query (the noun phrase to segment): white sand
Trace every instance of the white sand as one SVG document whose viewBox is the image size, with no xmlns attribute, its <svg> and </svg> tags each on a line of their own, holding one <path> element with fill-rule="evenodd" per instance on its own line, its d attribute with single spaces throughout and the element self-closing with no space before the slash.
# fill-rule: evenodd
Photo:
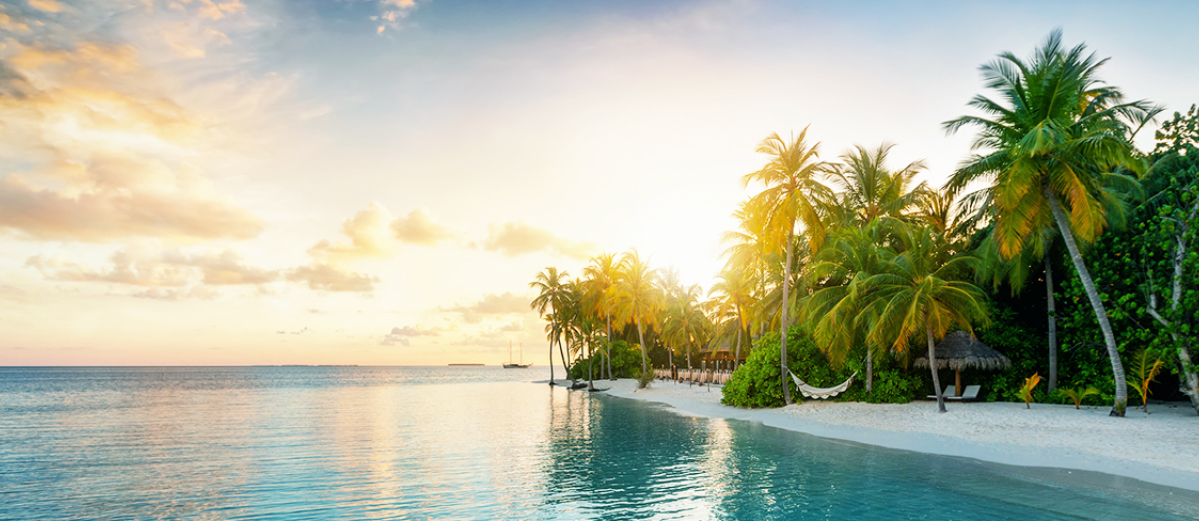
<svg viewBox="0 0 1199 521">
<path fill-rule="evenodd" d="M 1084 407 L 1077 411 L 1073 405 L 1033 404 L 1031 409 L 1017 403 L 947 403 L 948 413 L 939 414 L 933 401 L 920 401 L 900 405 L 809 401 L 777 409 L 749 410 L 720 405 L 721 389 L 657 381 L 648 389 L 637 390 L 635 380 L 602 381 L 609 395 L 667 404 L 682 412 L 710 417 L 758 421 L 771 426 L 831 438 L 919 452 L 967 457 L 1004 464 L 1093 471 L 1139 479 L 1151 483 L 1199 491 L 1199 418 L 1187 404 L 1150 405 L 1150 415 L 1140 410 L 1129 410 L 1125 418 L 1108 417 L 1109 407 Z"/>
</svg>

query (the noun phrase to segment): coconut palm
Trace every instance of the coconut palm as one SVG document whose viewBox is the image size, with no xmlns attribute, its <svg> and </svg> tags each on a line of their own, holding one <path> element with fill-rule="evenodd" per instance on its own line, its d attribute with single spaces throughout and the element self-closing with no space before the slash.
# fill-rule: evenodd
<svg viewBox="0 0 1199 521">
<path fill-rule="evenodd" d="M 743 340 L 748 336 L 749 318 L 748 312 L 754 303 L 754 294 L 755 282 L 747 269 L 741 269 L 734 267 L 726 267 L 717 276 L 717 280 L 709 292 L 709 296 L 716 295 L 716 314 L 722 316 L 733 315 L 736 321 L 735 325 L 737 338 L 734 360 L 741 361 L 741 348 Z"/>
<path fill-rule="evenodd" d="M 618 278 L 619 271 L 617 262 L 614 254 L 603 253 L 591 259 L 591 263 L 583 269 L 589 290 L 595 297 L 593 301 L 596 311 L 601 313 L 606 323 L 605 356 L 608 378 L 612 380 L 611 363 L 611 339 L 612 335 L 611 320 L 611 292 Z"/>
<path fill-rule="evenodd" d="M 946 412 L 935 361 L 935 341 L 944 337 L 954 327 L 972 332 L 972 322 L 988 320 L 984 294 L 978 287 L 967 281 L 974 258 L 967 255 L 953 255 L 946 240 L 927 226 L 905 226 L 893 231 L 902 239 L 903 252 L 896 255 L 890 248 L 880 250 L 879 272 L 860 280 L 858 300 L 863 311 L 873 322 L 866 337 L 867 342 L 887 346 L 899 352 L 905 351 L 913 340 L 923 336 L 926 342 L 939 412 Z"/>
<path fill-rule="evenodd" d="M 642 374 L 648 373 L 649 369 L 647 354 L 648 349 L 644 341 L 644 326 L 658 327 L 659 312 L 662 307 L 662 296 L 656 284 L 657 272 L 649 267 L 648 263 L 639 256 L 635 249 L 622 255 L 616 286 L 612 287 L 613 312 L 624 318 L 624 323 L 635 323 L 637 329 L 642 361 Z"/>
<path fill-rule="evenodd" d="M 1131 141 L 1132 134 L 1161 110 L 1144 101 L 1125 102 L 1119 89 L 1101 84 L 1096 72 L 1107 60 L 1097 60 L 1082 44 L 1067 50 L 1062 44 L 1060 31 L 1053 31 L 1027 62 L 1007 52 L 982 67 L 986 87 L 997 90 L 1006 104 L 978 95 L 968 103 L 986 116 L 966 116 L 944 123 L 950 133 L 968 126 L 980 129 L 973 148 L 985 151 L 968 159 L 952 176 L 949 185 L 955 191 L 978 179 L 987 181 L 988 196 L 993 207 L 993 234 L 999 254 L 1004 258 L 1013 258 L 1048 227 L 1056 227 L 1066 246 L 1097 319 L 1111 362 L 1116 393 L 1111 415 L 1123 417 L 1127 394 L 1124 371 L 1104 305 L 1081 255 L 1077 240 L 1093 242 L 1107 226 L 1107 209 L 1116 195 L 1104 188 L 1113 181 L 1134 182 L 1116 171 L 1142 172 L 1144 165 Z"/>
<path fill-rule="evenodd" d="M 551 373 L 550 385 L 554 383 L 552 356 L 555 339 L 559 342 L 559 349 L 565 369 L 569 375 L 569 367 L 566 363 L 561 344 L 561 330 L 558 320 L 558 311 L 566 307 L 571 297 L 569 293 L 566 281 L 568 275 L 565 271 L 559 272 L 556 267 L 548 267 L 543 271 L 538 273 L 534 281 L 529 283 L 529 287 L 538 291 L 537 295 L 530 304 L 531 308 L 536 311 L 544 318 L 550 318 L 550 349 L 549 354 Z"/>
<path fill-rule="evenodd" d="M 833 188 L 837 190 L 836 197 L 837 203 L 833 208 L 835 222 L 843 226 L 864 226 L 883 216 L 901 217 L 905 211 L 917 205 L 919 198 L 929 191 L 924 182 L 915 184 L 915 176 L 926 168 L 922 161 L 916 161 L 894 171 L 889 170 L 886 164 L 889 152 L 895 145 L 884 143 L 872 151 L 859 145 L 842 156 L 842 163 L 832 165 L 827 175 Z"/>
<path fill-rule="evenodd" d="M 889 345 L 868 342 L 867 337 L 874 320 L 864 298 L 868 292 L 864 283 L 871 275 L 882 271 L 883 246 L 877 240 L 878 232 L 873 229 L 883 224 L 877 221 L 871 223 L 868 228 L 846 227 L 834 233 L 830 240 L 807 267 L 805 274 L 816 289 L 801 301 L 801 319 L 810 324 L 814 341 L 834 365 L 843 365 L 852 347 L 867 342 L 866 382 L 867 393 L 872 390 L 873 359 L 875 352 Z"/>
<path fill-rule="evenodd" d="M 702 292 L 700 285 L 693 285 L 686 288 L 682 288 L 669 298 L 667 306 L 664 311 L 662 324 L 663 336 L 667 341 L 674 345 L 681 345 L 685 348 L 688 369 L 692 365 L 691 356 L 693 346 L 703 343 L 711 327 L 711 323 L 699 304 L 699 298 Z"/>
<path fill-rule="evenodd" d="M 786 383 L 786 339 L 791 303 L 789 294 L 794 254 L 796 223 L 801 224 L 809 251 L 818 251 L 826 233 L 822 215 L 823 209 L 831 199 L 831 191 L 816 178 L 827 169 L 827 164 L 819 160 L 819 143 L 809 145 L 806 140 L 806 128 L 789 142 L 783 140 L 776 132 L 761 142 L 756 150 L 771 157 L 762 169 L 743 176 L 742 181 L 744 186 L 757 182 L 764 184 L 765 188 L 751 199 L 750 205 L 764 210 L 768 243 L 786 251 L 780 307 L 781 331 L 780 353 L 781 377 L 785 403 L 792 403 L 790 388 Z"/>
</svg>

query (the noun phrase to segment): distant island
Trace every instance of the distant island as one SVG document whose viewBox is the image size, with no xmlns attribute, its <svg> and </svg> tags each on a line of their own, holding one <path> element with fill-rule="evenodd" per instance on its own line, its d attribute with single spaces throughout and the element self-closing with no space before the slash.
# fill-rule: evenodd
<svg viewBox="0 0 1199 521">
<path fill-rule="evenodd" d="M 483 366 L 486 364 L 478 363 L 450 363 L 449 366 Z"/>
</svg>

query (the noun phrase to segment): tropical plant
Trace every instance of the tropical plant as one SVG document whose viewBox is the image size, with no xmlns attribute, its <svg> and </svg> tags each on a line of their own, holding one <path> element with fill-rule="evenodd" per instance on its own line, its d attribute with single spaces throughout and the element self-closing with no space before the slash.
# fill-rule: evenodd
<svg viewBox="0 0 1199 521">
<path fill-rule="evenodd" d="M 1076 410 L 1079 409 L 1081 404 L 1088 396 L 1099 395 L 1100 391 L 1096 388 L 1092 386 L 1084 389 L 1080 388 L 1060 388 L 1056 389 L 1056 394 L 1062 399 L 1070 399 L 1076 406 Z"/>
<path fill-rule="evenodd" d="M 1076 238 L 1089 243 L 1099 236 L 1107 223 L 1106 210 L 1114 195 L 1103 187 L 1116 181 L 1126 184 L 1136 182 L 1116 170 L 1143 172 L 1144 164 L 1132 144 L 1131 136 L 1160 110 L 1143 101 L 1125 102 L 1118 88 L 1102 85 L 1096 73 L 1105 61 L 1086 54 L 1085 44 L 1067 50 L 1063 45 L 1060 31 L 1053 31 L 1027 62 L 1008 52 L 982 67 L 986 87 L 997 90 L 1007 105 L 979 95 L 968 104 L 987 116 L 966 116 L 944 123 L 950 133 L 968 126 L 980 128 L 973 147 L 986 152 L 969 158 L 952 176 L 948 187 L 956 191 L 977 180 L 989 180 L 988 193 L 998 250 L 1004 258 L 1013 258 L 1047 227 L 1056 226 L 1070 254 L 1101 328 L 1112 366 L 1116 392 L 1112 415 L 1123 416 L 1127 393 L 1118 349 L 1100 296 L 1082 258 Z"/>
<path fill-rule="evenodd" d="M 648 348 L 645 343 L 643 326 L 658 327 L 659 312 L 662 307 L 662 296 L 655 284 L 656 270 L 651 269 L 646 261 L 641 258 L 635 249 L 624 254 L 621 259 L 619 274 L 616 285 L 612 289 L 613 310 L 618 316 L 623 317 L 625 323 L 636 323 L 642 359 L 642 373 L 649 372 L 649 366 L 647 355 Z"/>
<path fill-rule="evenodd" d="M 741 361 L 741 345 L 749 339 L 748 329 L 750 322 L 749 310 L 754 304 L 754 287 L 755 283 L 750 273 L 749 269 L 726 266 L 717 276 L 717 280 L 713 285 L 708 296 L 715 295 L 715 314 L 719 317 L 729 317 L 736 334 L 736 343 L 734 360 Z"/>
<path fill-rule="evenodd" d="M 1025 379 L 1023 384 L 1018 391 L 1018 396 L 1026 402 L 1026 408 L 1031 408 L 1030 403 L 1034 400 L 1033 391 L 1034 389 L 1042 379 L 1038 373 L 1034 373 L 1032 376 Z"/>
<path fill-rule="evenodd" d="M 1129 369 L 1131 374 L 1127 381 L 1140 395 L 1145 412 L 1148 413 L 1147 404 L 1147 399 L 1151 392 L 1149 385 L 1153 383 L 1164 366 L 1160 356 L 1147 348 L 1141 348 L 1132 357 L 1132 362 Z"/>
<path fill-rule="evenodd" d="M 988 315 L 983 292 L 967 280 L 975 258 L 953 252 L 945 241 L 928 226 L 897 226 L 893 233 L 899 238 L 904 251 L 896 256 L 889 250 L 883 250 L 879 270 L 863 280 L 863 312 L 875 319 L 866 338 L 866 342 L 889 346 L 895 351 L 905 352 L 911 342 L 923 336 L 927 344 L 928 356 L 939 412 L 946 412 L 936 367 L 935 341 L 943 337 L 954 327 L 972 332 L 972 322 L 986 322 Z"/>
<path fill-rule="evenodd" d="M 559 272 L 556 267 L 548 267 L 542 272 L 538 273 L 534 281 L 529 283 L 530 287 L 538 291 L 537 295 L 529 305 L 543 317 L 550 317 L 550 350 L 549 355 L 551 372 L 550 385 L 554 384 L 552 356 L 555 339 L 559 342 L 559 350 L 565 371 L 569 372 L 569 366 L 562 351 L 561 340 L 562 331 L 556 316 L 558 310 L 564 309 L 571 300 L 565 280 L 568 276 L 566 272 Z"/>
<path fill-rule="evenodd" d="M 780 307 L 781 332 L 787 332 L 791 302 L 789 295 L 794 254 L 794 238 L 797 221 L 803 225 L 803 232 L 810 251 L 818 251 L 824 239 L 825 226 L 822 220 L 822 210 L 831 198 L 831 191 L 816 178 L 827 169 L 826 163 L 819 161 L 819 143 L 809 145 L 806 140 L 807 127 L 789 142 L 783 140 L 776 132 L 761 142 L 756 151 L 770 156 L 770 161 L 761 169 L 742 177 L 744 187 L 756 182 L 764 184 L 765 188 L 751 199 L 750 205 L 764 210 L 767 244 L 781 246 L 786 252 Z M 781 379 L 786 379 L 786 334 L 780 340 Z M 782 387 L 785 403 L 792 403 L 790 389 L 783 381 Z"/>
<path fill-rule="evenodd" d="M 602 253 L 592 259 L 589 265 L 584 268 L 585 284 L 593 298 L 592 303 L 595 311 L 601 313 L 604 319 L 606 327 L 605 348 L 605 360 L 608 378 L 614 379 L 612 371 L 611 354 L 612 331 L 611 324 L 611 304 L 612 290 L 618 279 L 619 271 L 617 262 L 614 254 Z"/>
</svg>

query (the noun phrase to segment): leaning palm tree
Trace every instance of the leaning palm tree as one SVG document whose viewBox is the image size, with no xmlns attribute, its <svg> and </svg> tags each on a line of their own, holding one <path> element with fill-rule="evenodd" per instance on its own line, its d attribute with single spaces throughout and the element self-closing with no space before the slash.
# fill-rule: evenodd
<svg viewBox="0 0 1199 521">
<path fill-rule="evenodd" d="M 948 185 L 956 191 L 977 180 L 986 180 L 993 210 L 993 233 L 1000 256 L 1014 258 L 1033 237 L 1043 235 L 1045 227 L 1056 227 L 1069 253 L 1099 324 L 1112 367 L 1116 393 L 1111 415 L 1124 417 L 1127 395 L 1124 370 L 1106 311 L 1076 241 L 1093 242 L 1103 231 L 1107 223 L 1106 209 L 1116 196 L 1103 188 L 1119 177 L 1124 183 L 1133 182 L 1117 170 L 1143 172 L 1144 163 L 1132 143 L 1131 136 L 1161 110 L 1144 101 L 1125 102 L 1119 89 L 1103 85 L 1096 72 L 1107 60 L 1097 60 L 1082 44 L 1067 50 L 1062 44 L 1060 31 L 1053 31 L 1027 62 L 1007 52 L 982 67 L 986 87 L 997 90 L 1006 104 L 978 95 L 969 104 L 986 116 L 966 116 L 944 123 L 950 133 L 971 125 L 980 129 L 973 148 L 986 152 L 969 158 L 952 176 Z"/>
<path fill-rule="evenodd" d="M 942 338 L 954 327 L 972 332 L 972 322 L 988 320 L 984 294 L 978 287 L 967 281 L 974 258 L 966 255 L 954 255 L 947 242 L 927 225 L 896 230 L 903 243 L 904 251 L 896 256 L 890 249 L 882 250 L 882 261 L 878 266 L 879 272 L 870 275 L 860 282 L 860 299 L 862 311 L 872 318 L 873 324 L 867 335 L 867 341 L 902 352 L 916 339 L 923 335 L 926 342 L 939 412 L 946 412 L 935 360 L 935 341 Z"/>
<path fill-rule="evenodd" d="M 591 263 L 583 269 L 589 290 L 595 297 L 593 301 L 596 311 L 602 313 L 606 324 L 605 351 L 605 359 L 608 378 L 612 380 L 611 361 L 611 339 L 612 335 L 611 320 L 611 292 L 617 281 L 619 272 L 618 265 L 614 254 L 603 253 L 591 259 Z"/>
<path fill-rule="evenodd" d="M 566 284 L 567 273 L 558 271 L 556 267 L 548 267 L 542 272 L 538 273 L 534 281 L 529 283 L 530 287 L 538 291 L 537 295 L 530 304 L 531 308 L 536 311 L 544 318 L 549 318 L 551 322 L 549 355 L 551 372 L 550 385 L 554 384 L 552 355 L 555 340 L 559 340 L 559 350 L 561 355 L 562 348 L 560 341 L 561 329 L 557 319 L 558 312 L 566 307 L 570 298 Z M 564 354 L 562 355 L 563 363 L 568 375 L 570 367 L 566 365 Z"/>
<path fill-rule="evenodd" d="M 761 142 L 755 151 L 771 156 L 764 168 L 742 177 L 743 187 L 758 181 L 766 187 L 751 199 L 750 205 L 764 209 L 769 232 L 769 243 L 786 251 L 780 308 L 781 328 L 780 354 L 781 378 L 785 403 L 792 403 L 790 388 L 786 382 L 786 339 L 791 303 L 789 294 L 795 243 L 794 239 L 797 222 L 803 226 L 803 233 L 810 251 L 818 251 L 825 237 L 825 226 L 822 219 L 823 207 L 831 198 L 831 191 L 816 178 L 827 169 L 826 163 L 819 161 L 819 143 L 809 145 L 806 141 L 807 128 L 789 142 L 783 140 L 776 132 Z"/>
<path fill-rule="evenodd" d="M 624 254 L 621 258 L 619 276 L 613 290 L 614 311 L 623 318 L 625 323 L 636 323 L 642 361 L 642 374 L 646 374 L 649 370 L 647 347 L 644 342 L 644 325 L 657 327 L 659 311 L 662 306 L 662 298 L 656 283 L 656 270 L 651 269 L 646 261 L 639 256 L 635 249 Z"/>
</svg>

